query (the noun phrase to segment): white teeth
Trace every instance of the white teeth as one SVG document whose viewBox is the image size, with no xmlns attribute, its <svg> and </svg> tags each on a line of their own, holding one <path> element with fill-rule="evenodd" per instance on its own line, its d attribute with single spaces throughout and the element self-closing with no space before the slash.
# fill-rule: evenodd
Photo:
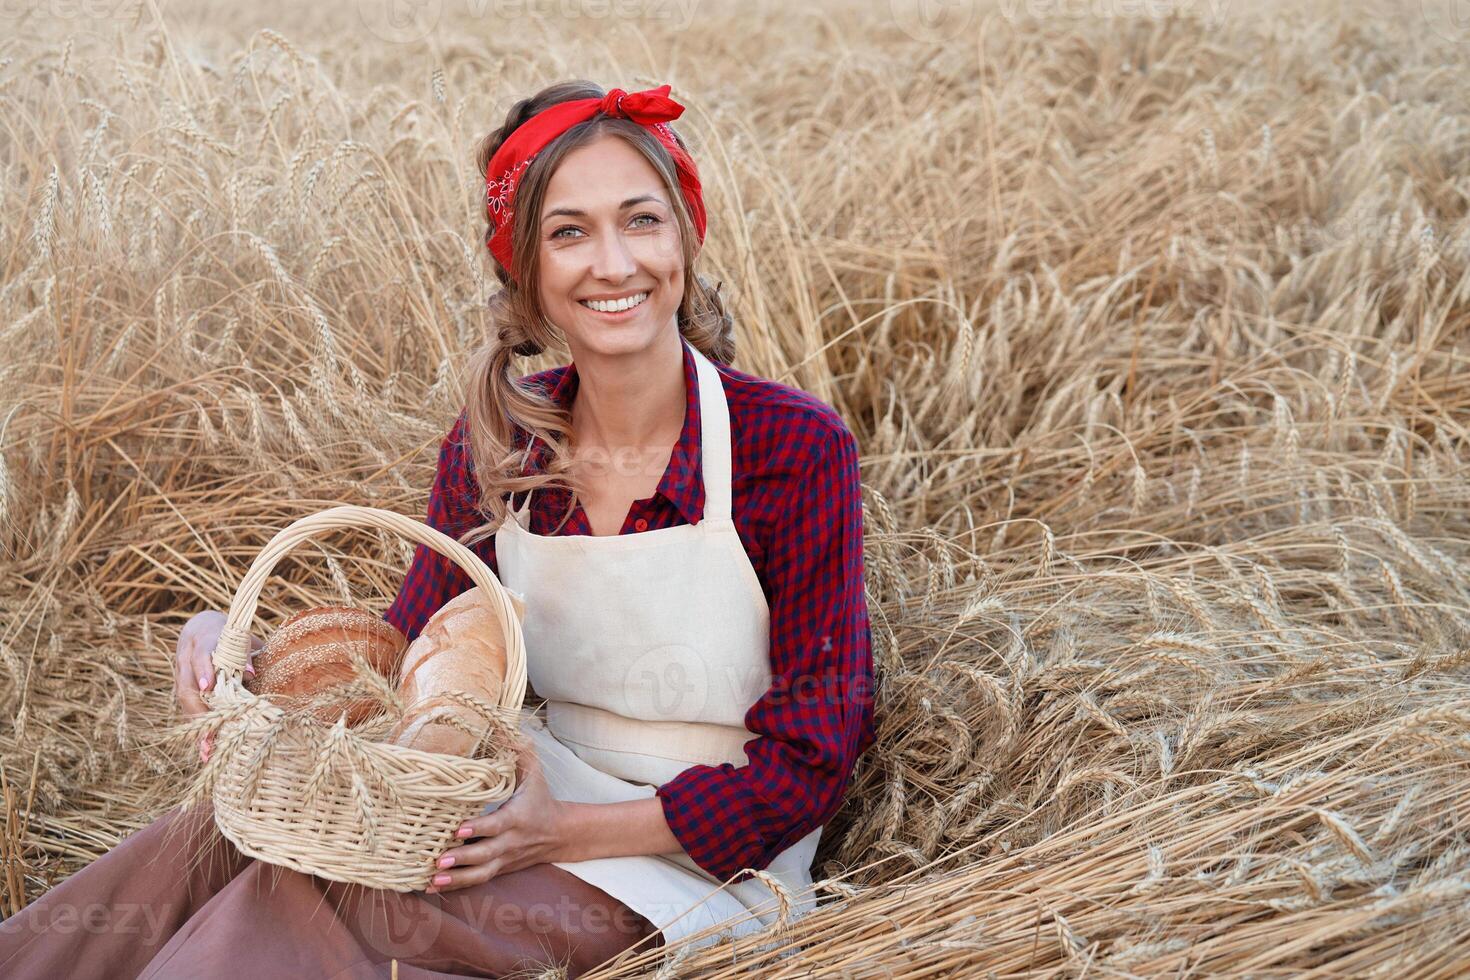
<svg viewBox="0 0 1470 980">
<path fill-rule="evenodd" d="M 597 311 L 606 312 L 619 312 L 640 304 L 647 298 L 648 293 L 642 292 L 625 298 L 613 301 L 587 300 L 580 301 L 584 305 Z"/>
</svg>

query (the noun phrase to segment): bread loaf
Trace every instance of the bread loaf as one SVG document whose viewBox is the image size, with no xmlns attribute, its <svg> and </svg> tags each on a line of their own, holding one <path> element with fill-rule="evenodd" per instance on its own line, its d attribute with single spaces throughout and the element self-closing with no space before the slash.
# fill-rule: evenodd
<svg viewBox="0 0 1470 980">
<path fill-rule="evenodd" d="M 408 641 L 393 625 L 367 610 L 341 606 L 321 606 L 298 612 L 267 637 L 264 647 L 254 655 L 255 678 L 245 674 L 245 688 L 259 696 L 267 696 L 288 707 L 308 707 L 323 721 L 334 721 L 345 712 L 348 724 L 358 724 L 382 706 L 373 698 L 346 699 L 339 701 L 322 700 L 331 687 L 350 681 L 354 677 L 353 656 L 357 653 L 386 678 L 393 678 Z"/>
<path fill-rule="evenodd" d="M 397 691 L 406 711 L 389 738 L 397 744 L 434 753 L 469 755 L 491 721 L 475 708 L 445 696 L 457 691 L 493 705 L 498 703 L 506 676 L 507 652 L 502 621 L 494 603 L 476 586 L 455 597 L 435 612 L 402 657 Z M 520 597 L 510 592 L 511 603 L 518 621 L 525 613 Z"/>
</svg>

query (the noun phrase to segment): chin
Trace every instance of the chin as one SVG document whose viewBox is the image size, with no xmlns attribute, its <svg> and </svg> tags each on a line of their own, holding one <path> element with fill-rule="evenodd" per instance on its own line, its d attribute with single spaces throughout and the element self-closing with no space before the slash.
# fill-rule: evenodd
<svg viewBox="0 0 1470 980">
<path fill-rule="evenodd" d="M 672 329 L 677 333 L 677 327 L 673 325 L 677 310 L 646 312 L 634 320 L 626 323 L 611 323 L 601 322 L 584 308 L 576 304 L 579 312 L 577 334 L 582 346 L 604 354 L 627 353 L 648 348 L 655 344 L 665 329 Z"/>
</svg>

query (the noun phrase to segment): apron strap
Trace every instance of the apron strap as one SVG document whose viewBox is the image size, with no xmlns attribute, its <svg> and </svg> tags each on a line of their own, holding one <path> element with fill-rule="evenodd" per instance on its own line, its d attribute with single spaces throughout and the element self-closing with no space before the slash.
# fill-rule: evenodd
<svg viewBox="0 0 1470 980">
<path fill-rule="evenodd" d="M 730 521 L 732 511 L 732 454 L 728 404 L 718 370 L 696 347 L 680 337 L 694 357 L 699 385 L 700 423 L 700 453 L 705 499 L 701 521 Z"/>
</svg>

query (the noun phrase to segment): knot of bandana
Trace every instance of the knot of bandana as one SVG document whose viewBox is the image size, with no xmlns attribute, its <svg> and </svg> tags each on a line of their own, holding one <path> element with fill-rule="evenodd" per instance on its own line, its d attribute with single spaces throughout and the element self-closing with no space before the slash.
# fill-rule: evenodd
<svg viewBox="0 0 1470 980">
<path fill-rule="evenodd" d="M 497 260 L 514 277 L 513 252 L 511 239 L 516 191 L 524 171 L 546 145 L 566 130 L 599 114 L 629 119 L 648 128 L 668 150 L 675 163 L 679 184 L 701 244 L 705 238 L 706 218 L 698 172 L 692 157 L 679 146 L 667 122 L 680 117 L 685 107 L 668 96 L 671 88 L 667 84 L 634 93 L 615 87 L 601 97 L 567 101 L 547 108 L 519 126 L 495 153 L 486 169 L 486 206 L 488 219 L 496 226 L 487 246 Z"/>
</svg>

